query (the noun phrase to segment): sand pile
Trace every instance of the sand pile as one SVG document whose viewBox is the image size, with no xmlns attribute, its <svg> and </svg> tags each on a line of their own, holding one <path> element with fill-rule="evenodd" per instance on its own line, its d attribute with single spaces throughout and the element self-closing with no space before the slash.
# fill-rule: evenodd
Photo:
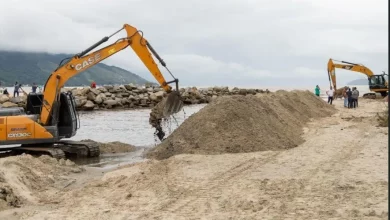
<svg viewBox="0 0 390 220">
<path fill-rule="evenodd" d="M 87 140 L 81 140 L 87 142 L 92 142 L 96 143 L 99 147 L 100 151 L 100 153 L 104 154 L 105 153 L 120 153 L 131 152 L 136 150 L 136 147 L 132 145 L 124 143 L 117 141 L 105 143 L 99 142 L 94 141 L 90 139 L 85 139 Z"/>
<path fill-rule="evenodd" d="M 320 98 L 308 91 L 294 91 L 290 92 L 282 91 L 278 91 L 271 94 L 259 94 L 255 96 L 243 96 L 221 97 L 217 99 L 202 109 L 197 113 L 192 115 L 166 139 L 159 145 L 146 154 L 149 158 L 164 159 L 179 154 L 207 154 L 238 153 L 271 150 L 280 150 L 295 147 L 303 142 L 301 135 L 303 125 L 312 118 L 329 116 L 336 111 L 333 106 L 328 105 Z"/>
<path fill-rule="evenodd" d="M 18 156 L 8 157 L 0 159 L 0 211 L 6 209 L 24 204 L 36 203 L 42 201 L 45 195 L 41 192 L 49 193 L 51 189 L 62 189 L 68 185 L 71 180 L 66 176 L 72 173 L 82 172 L 83 169 L 75 165 L 72 161 L 63 159 L 58 160 L 48 156 L 42 156 L 37 158 L 30 155 L 23 154 Z"/>
</svg>

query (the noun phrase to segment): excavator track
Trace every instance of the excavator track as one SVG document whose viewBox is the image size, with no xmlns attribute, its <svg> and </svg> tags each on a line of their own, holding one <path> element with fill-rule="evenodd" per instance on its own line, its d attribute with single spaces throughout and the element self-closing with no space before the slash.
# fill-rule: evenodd
<svg viewBox="0 0 390 220">
<path fill-rule="evenodd" d="M 66 157 L 66 155 L 64 151 L 58 148 L 54 147 L 42 147 L 24 146 L 23 145 L 20 147 L 18 147 L 11 150 L 14 151 L 17 153 L 21 153 L 40 154 L 44 154 L 49 155 L 54 158 L 59 159 L 65 159 Z"/>
<path fill-rule="evenodd" d="M 5 153 L 1 155 L 6 156 L 16 155 L 24 153 L 36 155 L 48 155 L 54 158 L 59 159 L 65 159 L 71 157 L 75 157 L 80 158 L 84 157 L 91 158 L 100 156 L 100 148 L 96 143 L 92 142 L 68 141 L 62 141 L 52 144 L 46 144 L 34 145 L 30 144 L 26 145 L 22 145 L 19 147 L 5 148 L 1 148 L 0 151 L 8 152 L 7 154 Z"/>
<path fill-rule="evenodd" d="M 76 154 L 78 158 L 79 157 L 99 157 L 100 155 L 100 149 L 98 145 L 96 143 L 92 142 L 88 142 L 74 141 L 68 140 L 66 141 L 61 141 L 56 143 L 56 147 L 60 148 L 62 150 L 67 154 Z"/>
</svg>

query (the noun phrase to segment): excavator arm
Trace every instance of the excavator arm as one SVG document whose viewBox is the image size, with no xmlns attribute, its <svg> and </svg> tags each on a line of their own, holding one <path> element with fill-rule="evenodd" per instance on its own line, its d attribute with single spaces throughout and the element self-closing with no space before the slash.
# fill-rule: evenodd
<svg viewBox="0 0 390 220">
<path fill-rule="evenodd" d="M 352 63 L 344 61 L 342 61 L 340 62 L 344 64 L 335 64 L 331 58 L 330 60 L 329 58 L 327 70 L 328 68 L 328 74 L 329 80 L 335 90 L 337 89 L 336 79 L 335 68 L 338 68 L 352 71 L 359 72 L 364 74 L 369 78 L 374 75 L 372 71 L 368 68 L 362 65 Z"/>
<path fill-rule="evenodd" d="M 175 78 L 166 66 L 166 64 L 159 56 L 151 46 L 147 40 L 143 37 L 142 32 L 127 24 L 125 24 L 122 29 L 119 30 L 110 36 L 104 38 L 87 49 L 71 58 L 63 64 L 61 62 L 59 67 L 49 76 L 44 88 L 42 109 L 40 117 L 40 123 L 44 125 L 48 125 L 52 119 L 55 119 L 58 110 L 60 90 L 71 77 L 73 77 L 107 58 L 115 54 L 129 46 L 132 48 L 161 86 L 166 91 L 169 93 L 173 90 L 168 84 L 172 83 L 176 83 L 176 89 L 178 92 L 178 79 Z M 86 54 L 103 43 L 123 29 L 127 32 L 127 37 L 119 39 L 114 43 L 108 46 L 87 55 Z M 152 53 L 168 71 L 174 79 L 170 82 L 166 82 L 157 65 L 152 57 Z"/>
</svg>

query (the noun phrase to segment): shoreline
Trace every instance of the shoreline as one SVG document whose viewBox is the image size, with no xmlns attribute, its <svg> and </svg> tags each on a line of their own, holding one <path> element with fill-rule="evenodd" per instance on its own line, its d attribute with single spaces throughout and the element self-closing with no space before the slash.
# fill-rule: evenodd
<svg viewBox="0 0 390 220">
<path fill-rule="evenodd" d="M 387 219 L 388 215 L 387 187 L 388 135 L 387 127 L 378 127 L 376 114 L 385 110 L 387 103 L 380 100 L 365 100 L 360 101 L 357 109 L 344 109 L 342 100 L 334 100 L 334 107 L 338 110 L 330 116 L 310 120 L 304 124 L 301 136 L 305 141 L 294 148 L 275 151 L 270 150 L 241 153 L 208 154 L 182 153 L 163 160 L 148 159 L 137 161 L 131 164 L 112 164 L 107 168 L 96 166 L 79 166 L 70 161 L 56 161 L 45 156 L 36 158 L 25 155 L 0 159 L 1 170 L 3 177 L 8 201 L 20 208 L 0 206 L 0 219 L 55 219 L 65 216 L 72 219 L 149 219 L 158 218 L 167 219 L 190 218 L 195 216 L 199 218 L 216 219 L 242 218 L 255 219 L 259 217 L 267 219 L 282 218 L 313 218 L 324 219 L 339 218 L 346 219 L 375 217 L 379 219 Z M 333 144 L 329 144 L 329 139 L 334 140 Z"/>
</svg>

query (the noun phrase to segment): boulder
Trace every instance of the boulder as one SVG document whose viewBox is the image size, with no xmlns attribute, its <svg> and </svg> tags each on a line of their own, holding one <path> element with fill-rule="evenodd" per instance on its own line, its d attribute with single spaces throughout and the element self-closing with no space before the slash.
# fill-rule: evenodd
<svg viewBox="0 0 390 220">
<path fill-rule="evenodd" d="M 120 86 L 114 86 L 112 89 L 114 93 L 117 93 L 121 91 L 121 90 Z"/>
<path fill-rule="evenodd" d="M 240 95 L 246 95 L 247 94 L 247 90 L 245 89 L 240 89 L 239 92 Z"/>
<path fill-rule="evenodd" d="M 10 100 L 9 101 L 13 103 L 17 104 L 21 102 L 24 102 L 23 98 L 21 97 L 23 96 L 18 96 L 20 97 L 14 97 L 10 98 Z"/>
<path fill-rule="evenodd" d="M 4 108 L 7 108 L 18 107 L 18 104 L 13 103 L 8 101 L 5 102 L 1 104 L 3 105 L 0 105 Z"/>
<path fill-rule="evenodd" d="M 159 98 L 163 98 L 164 97 L 164 93 L 166 92 L 163 91 L 159 91 L 155 93 L 154 94 Z"/>
<path fill-rule="evenodd" d="M 217 92 L 220 92 L 222 89 L 219 87 L 214 87 L 213 90 Z"/>
<path fill-rule="evenodd" d="M 153 92 L 153 88 L 151 87 L 150 87 L 145 90 L 148 92 Z"/>
<path fill-rule="evenodd" d="M 104 104 L 111 107 L 112 106 L 113 106 L 117 105 L 117 101 L 115 100 L 106 100 L 105 99 Z"/>
<path fill-rule="evenodd" d="M 200 102 L 200 100 L 196 99 L 192 99 L 191 102 L 191 104 L 199 104 Z"/>
<path fill-rule="evenodd" d="M 104 87 L 99 87 L 98 90 L 103 93 L 108 92 L 108 90 Z"/>
<path fill-rule="evenodd" d="M 248 89 L 247 92 L 249 94 L 256 94 L 255 90 L 253 89 Z"/>
<path fill-rule="evenodd" d="M 76 90 L 72 90 L 72 95 L 75 96 L 81 96 L 82 94 L 80 89 L 74 89 Z"/>
<path fill-rule="evenodd" d="M 93 110 L 95 107 L 94 103 L 92 101 L 88 100 L 87 101 L 83 106 L 82 105 L 83 110 Z"/>
<path fill-rule="evenodd" d="M 131 103 L 130 102 L 127 98 L 123 98 L 122 100 L 121 98 L 121 104 L 124 105 Z"/>
<path fill-rule="evenodd" d="M 154 101 L 158 100 L 158 98 L 153 92 L 149 97 L 150 100 Z"/>
<path fill-rule="evenodd" d="M 3 103 L 8 101 L 11 99 L 6 95 L 0 95 L 0 103 Z"/>
<path fill-rule="evenodd" d="M 190 96 L 189 92 L 185 92 L 181 95 L 184 99 L 185 98 L 191 97 Z"/>
<path fill-rule="evenodd" d="M 87 95 L 87 100 L 93 101 L 97 98 L 96 97 L 95 93 L 91 92 L 90 91 Z"/>
<path fill-rule="evenodd" d="M 86 104 L 87 100 L 87 98 L 86 100 L 83 96 L 83 98 L 75 98 L 76 108 L 79 108 Z"/>
<path fill-rule="evenodd" d="M 153 92 L 154 92 L 157 93 L 155 92 L 163 91 L 163 89 L 159 87 L 155 87 L 154 89 L 153 87 Z"/>
<path fill-rule="evenodd" d="M 112 85 L 106 85 L 103 87 L 107 90 L 109 90 L 113 89 L 113 86 Z"/>
<path fill-rule="evenodd" d="M 89 87 L 85 87 L 81 89 L 81 95 L 83 95 L 84 96 L 90 92 L 90 88 Z"/>
<path fill-rule="evenodd" d="M 117 98 L 113 99 L 118 103 L 116 104 L 121 104 L 122 98 L 115 97 Z"/>
<path fill-rule="evenodd" d="M 145 99 L 141 99 L 140 102 L 140 106 L 146 107 L 147 105 L 147 101 Z"/>
<path fill-rule="evenodd" d="M 98 94 L 100 95 L 97 95 L 94 101 L 96 104 L 101 104 L 103 101 L 103 99 L 101 95 L 103 94 Z"/>
<path fill-rule="evenodd" d="M 90 89 L 93 94 L 96 95 L 98 95 L 103 91 L 93 88 L 91 89 Z M 104 88 L 104 87 L 103 86 L 103 88 Z"/>
<path fill-rule="evenodd" d="M 138 88 L 136 86 L 132 84 L 127 84 L 129 85 L 124 85 L 124 86 L 127 90 L 132 91 L 132 90 Z"/>
</svg>

